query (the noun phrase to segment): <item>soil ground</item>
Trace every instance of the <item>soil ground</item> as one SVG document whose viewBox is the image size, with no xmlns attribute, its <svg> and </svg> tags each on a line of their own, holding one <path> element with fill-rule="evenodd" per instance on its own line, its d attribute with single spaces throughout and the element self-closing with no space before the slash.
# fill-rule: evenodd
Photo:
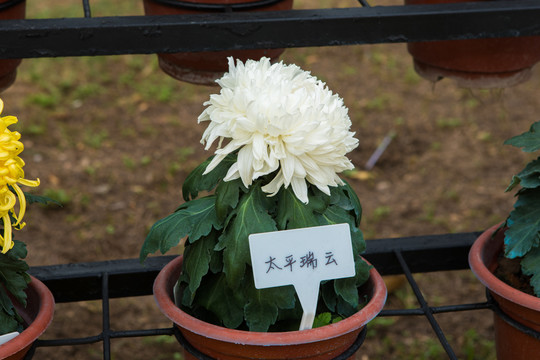
<svg viewBox="0 0 540 360">
<path fill-rule="evenodd" d="M 91 58 L 31 59 L 23 60 L 16 83 L 2 95 L 5 105 L 4 115 L 18 115 L 25 145 L 26 178 L 41 178 L 39 193 L 54 197 L 64 203 L 62 208 L 33 206 L 26 215 L 27 227 L 15 235 L 28 244 L 30 265 L 49 265 L 137 257 L 146 233 L 153 223 L 173 211 L 181 201 L 181 185 L 189 171 L 209 155 L 199 142 L 204 128 L 196 120 L 210 94 L 217 92 L 218 88 L 191 85 L 173 80 L 159 70 L 154 54 Z M 368 239 L 482 230 L 504 219 L 513 206 L 513 194 L 503 193 L 511 178 L 531 158 L 519 150 L 502 144 L 504 140 L 527 130 L 540 112 L 538 97 L 540 75 L 536 70 L 530 81 L 514 87 L 495 91 L 463 89 L 447 78 L 435 84 L 416 76 L 405 44 L 288 49 L 281 58 L 287 63 L 295 63 L 325 81 L 331 90 L 341 95 L 347 105 L 360 145 L 349 155 L 358 170 L 348 175 L 363 205 L 364 213 L 361 227 Z M 424 318 L 393 318 L 376 320 L 358 358 L 363 360 L 384 359 L 447 359 Z M 490 311 L 437 315 L 460 359 L 493 359 L 492 320 Z M 429 305 L 440 305 L 484 301 L 484 289 L 468 270 L 417 275 Z M 93 335 L 101 331 L 101 305 L 98 301 L 73 304 L 57 304 L 54 321 L 44 338 Z M 113 329 L 166 327 L 170 324 L 158 312 L 151 297 L 112 300 Z M 174 359 L 180 357 L 178 345 L 168 337 L 113 340 L 113 359 Z M 101 348 L 97 345 L 38 350 L 35 359 L 102 359 Z M 411 291 L 405 284 L 390 295 L 388 307 L 417 307 Z M 371 171 L 364 170 L 364 165 L 385 136 L 395 134 L 392 142 Z"/>
</svg>

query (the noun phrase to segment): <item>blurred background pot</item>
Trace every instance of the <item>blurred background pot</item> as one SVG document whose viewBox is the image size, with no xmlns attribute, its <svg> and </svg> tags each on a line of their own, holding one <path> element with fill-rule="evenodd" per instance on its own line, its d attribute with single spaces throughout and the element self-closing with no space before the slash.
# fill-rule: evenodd
<svg viewBox="0 0 540 360">
<path fill-rule="evenodd" d="M 453 40 L 408 43 L 407 47 L 414 60 L 414 66 L 417 73 L 421 76 L 434 82 L 446 77 L 455 80 L 461 87 L 476 88 L 502 88 L 516 85 L 529 79 L 531 75 L 531 69 L 540 59 L 540 36 L 532 37 L 499 38 L 487 39 Z M 405 0 L 405 5 L 433 4 L 471 2 L 471 0 Z M 478 0 L 482 1 L 494 1 L 492 0 Z"/>
<path fill-rule="evenodd" d="M 11 86 L 16 79 L 17 69 L 21 62 L 21 59 L 0 59 L 0 92 L 2 92 Z M 25 0 L 0 0 L 0 20 L 17 19 L 25 19 L 26 2 Z"/>
<path fill-rule="evenodd" d="M 254 50 L 238 50 L 203 52 L 169 53 L 158 54 L 159 67 L 167 74 L 179 80 L 202 85 L 215 85 L 214 81 L 222 76 L 228 69 L 227 57 L 231 56 L 244 62 L 248 59 L 258 60 L 264 56 L 276 61 L 285 49 L 256 49 Z M 292 9 L 294 0 L 173 0 L 144 0 L 145 15 L 190 14 L 202 14 L 210 12 L 239 11 L 275 11 Z"/>
</svg>

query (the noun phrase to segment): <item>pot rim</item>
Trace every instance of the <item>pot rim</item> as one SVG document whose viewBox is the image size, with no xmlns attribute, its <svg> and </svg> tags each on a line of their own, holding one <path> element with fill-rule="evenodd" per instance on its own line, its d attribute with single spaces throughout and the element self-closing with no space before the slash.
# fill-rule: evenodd
<svg viewBox="0 0 540 360">
<path fill-rule="evenodd" d="M 292 345 L 320 341 L 334 338 L 361 328 L 378 315 L 386 303 L 387 292 L 384 280 L 374 267 L 371 268 L 368 281 L 373 287 L 373 296 L 365 307 L 353 315 L 334 324 L 330 324 L 319 328 L 300 331 L 278 332 L 255 332 L 225 328 L 202 321 L 185 313 L 175 305 L 171 298 L 172 286 L 176 281 L 169 281 L 174 276 L 176 280 L 181 269 L 182 257 L 181 255 L 167 264 L 159 273 L 154 283 L 154 297 L 162 313 L 175 323 L 194 333 L 208 338 L 245 345 Z"/>
<path fill-rule="evenodd" d="M 0 353 L 3 358 L 15 354 L 30 345 L 42 334 L 43 334 L 52 321 L 54 312 L 55 302 L 54 298 L 52 294 L 45 284 L 44 284 L 36 278 L 30 275 L 31 281 L 28 285 L 27 292 L 34 293 L 40 302 L 37 314 L 34 320 L 21 333 L 11 340 L 0 346 Z"/>
<path fill-rule="evenodd" d="M 527 308 L 540 311 L 540 298 L 530 295 L 516 289 L 497 278 L 488 267 L 490 264 L 485 263 L 490 261 L 488 251 L 493 245 L 498 248 L 491 251 L 497 254 L 502 251 L 503 243 L 501 238 L 503 234 L 497 234 L 497 236 L 492 236 L 499 227 L 503 224 L 501 223 L 491 227 L 482 233 L 476 240 L 472 246 L 469 253 L 469 264 L 472 271 L 483 285 L 487 287 L 492 292 L 503 298 Z"/>
</svg>

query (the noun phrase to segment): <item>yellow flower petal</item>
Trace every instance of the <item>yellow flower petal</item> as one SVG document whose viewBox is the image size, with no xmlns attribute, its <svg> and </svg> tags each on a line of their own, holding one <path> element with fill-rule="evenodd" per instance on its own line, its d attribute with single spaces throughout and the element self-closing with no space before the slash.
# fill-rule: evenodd
<svg viewBox="0 0 540 360">
<path fill-rule="evenodd" d="M 26 211 L 26 199 L 24 193 L 18 184 L 34 187 L 39 185 L 39 179 L 33 180 L 24 179 L 25 174 L 23 168 L 25 164 L 23 160 L 18 156 L 24 149 L 24 145 L 20 140 L 21 136 L 20 132 L 8 130 L 9 126 L 18 122 L 17 116 L 5 116 L 0 118 L 0 216 L 3 222 L 4 229 L 3 236 L 0 235 L 0 240 L 1 252 L 5 253 L 13 247 L 12 234 L 13 228 L 20 229 L 25 225 L 22 221 Z M 14 208 L 19 199 L 19 209 L 18 214 L 15 213 Z M 5 106 L 0 98 L 0 114 Z M 14 224 L 10 222 L 15 219 Z"/>
<path fill-rule="evenodd" d="M 5 254 L 9 250 L 13 247 L 11 222 L 8 214 L 5 215 L 1 217 L 4 223 L 4 234 L 3 239 L 2 250 L 1 252 Z"/>
<path fill-rule="evenodd" d="M 17 184 L 13 184 L 13 188 L 16 192 L 19 200 L 19 212 L 18 216 L 14 217 L 16 218 L 16 223 L 13 225 L 15 226 L 19 225 L 21 221 L 24 216 L 26 208 L 26 200 L 25 196 L 23 192 Z"/>
</svg>

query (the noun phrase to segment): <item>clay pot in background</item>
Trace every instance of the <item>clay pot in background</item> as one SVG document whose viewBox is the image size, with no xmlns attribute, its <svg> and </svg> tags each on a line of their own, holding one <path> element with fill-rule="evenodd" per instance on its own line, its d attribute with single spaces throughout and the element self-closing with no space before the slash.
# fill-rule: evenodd
<svg viewBox="0 0 540 360">
<path fill-rule="evenodd" d="M 2 92 L 11 86 L 16 79 L 17 69 L 21 62 L 21 59 L 0 59 L 0 92 Z M 0 20 L 17 19 L 25 19 L 26 1 L 22 0 L 0 0 Z"/>
<path fill-rule="evenodd" d="M 228 69 L 227 57 L 231 56 L 244 62 L 248 59 L 258 60 L 264 56 L 276 61 L 285 49 L 256 49 L 254 50 L 240 50 L 205 52 L 167 53 L 158 54 L 159 66 L 167 74 L 179 80 L 202 85 L 215 85 L 214 81 L 222 76 Z M 144 0 L 145 15 L 190 14 L 206 14 L 210 10 L 197 9 L 197 5 L 210 5 L 214 7 L 213 11 L 223 11 L 227 5 L 240 4 L 251 5 L 238 11 L 269 11 L 290 10 L 293 5 L 293 0 L 199 0 L 179 1 Z"/>
<path fill-rule="evenodd" d="M 457 81 L 459 86 L 470 88 L 502 88 L 516 85 L 529 79 L 531 75 L 531 68 L 540 61 L 540 36 L 527 37 L 458 40 L 435 41 L 407 43 L 408 52 L 412 55 L 416 72 L 421 76 L 434 82 L 446 77 Z M 472 0 L 405 0 L 405 5 L 432 4 L 470 2 Z M 494 1 L 492 0 L 479 0 L 483 1 Z"/>
</svg>

